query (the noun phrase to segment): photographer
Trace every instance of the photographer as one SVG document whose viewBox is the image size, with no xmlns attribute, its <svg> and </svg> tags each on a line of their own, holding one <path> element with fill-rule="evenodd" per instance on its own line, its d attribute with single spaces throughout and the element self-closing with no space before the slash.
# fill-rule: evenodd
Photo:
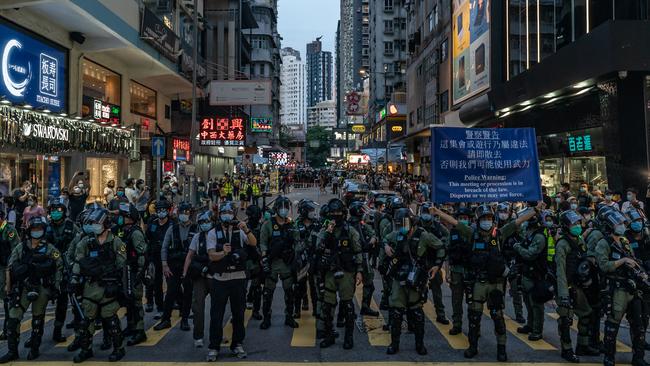
<svg viewBox="0 0 650 366">
<path fill-rule="evenodd" d="M 207 361 L 215 361 L 221 346 L 223 335 L 222 325 L 227 303 L 230 301 L 230 308 L 232 316 L 233 338 L 230 347 L 232 354 L 240 358 L 246 358 L 246 353 L 243 348 L 243 342 L 245 335 L 244 319 L 246 291 L 246 258 L 247 254 L 245 246 L 257 246 L 257 240 L 246 224 L 235 220 L 234 206 L 232 202 L 225 202 L 219 208 L 219 219 L 214 228 L 207 234 L 207 251 L 211 262 L 216 264 L 210 287 L 211 304 L 210 311 L 210 341 Z"/>
</svg>

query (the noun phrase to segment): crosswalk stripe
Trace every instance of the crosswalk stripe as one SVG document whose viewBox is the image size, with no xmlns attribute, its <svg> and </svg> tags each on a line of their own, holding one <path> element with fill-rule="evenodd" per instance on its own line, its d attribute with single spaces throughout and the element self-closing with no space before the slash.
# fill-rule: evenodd
<svg viewBox="0 0 650 366">
<path fill-rule="evenodd" d="M 362 316 L 365 330 L 366 329 L 370 345 L 375 346 L 386 346 L 390 345 L 390 333 L 383 330 L 384 318 L 380 311 L 378 317 L 370 317 Z M 362 303 L 362 286 L 358 286 L 355 295 L 356 301 L 360 306 Z M 370 305 L 372 310 L 379 311 L 379 308 L 373 297 Z"/>
<path fill-rule="evenodd" d="M 172 316 L 170 320 L 171 320 L 171 327 L 158 331 L 154 330 L 155 324 L 150 328 L 146 332 L 147 340 L 144 342 L 137 345 L 139 347 L 148 347 L 155 346 L 163 338 L 173 329 L 174 329 L 181 319 L 180 315 L 174 311 Z"/>
<path fill-rule="evenodd" d="M 449 334 L 449 330 L 452 328 L 452 324 L 445 325 L 441 324 L 436 321 L 436 314 L 433 305 L 429 299 L 423 306 L 424 314 L 430 319 L 433 324 L 438 330 L 441 335 L 445 338 L 448 343 L 453 349 L 462 350 L 468 348 L 469 344 L 467 338 L 464 334 L 452 335 Z"/>
<path fill-rule="evenodd" d="M 632 348 L 628 346 L 620 341 L 617 340 L 617 352 L 623 353 L 627 353 L 632 352 Z M 556 312 L 552 312 L 550 313 L 546 313 L 549 317 L 555 320 L 559 320 L 559 316 Z M 577 332 L 578 330 L 576 325 L 575 324 L 575 320 L 571 326 L 572 329 Z"/>
<path fill-rule="evenodd" d="M 315 347 L 316 341 L 316 319 L 309 310 L 301 312 L 301 318 L 296 320 L 300 325 L 298 328 L 294 329 L 291 344 L 292 347 Z"/>
<path fill-rule="evenodd" d="M 231 319 L 227 321 L 227 322 L 223 329 L 223 336 L 221 345 L 224 346 L 229 344 L 232 337 L 233 331 Z M 248 309 L 247 309 L 244 314 L 244 328 L 246 328 L 250 319 L 252 315 L 252 310 Z"/>
<path fill-rule="evenodd" d="M 73 334 L 67 337 L 65 342 L 59 343 L 58 343 L 54 346 L 57 348 L 67 347 L 71 344 L 75 337 L 74 332 L 73 330 Z M 119 319 L 121 319 L 125 316 L 126 312 L 126 308 L 120 308 L 117 313 Z M 94 335 L 98 334 L 102 330 L 96 330 L 94 334 Z"/>
<path fill-rule="evenodd" d="M 542 339 L 538 341 L 532 341 L 528 340 L 528 335 L 524 334 L 517 333 L 517 329 L 519 325 L 509 317 L 504 314 L 506 329 L 518 339 L 526 344 L 531 348 L 535 350 L 557 350 L 557 348 Z M 488 311 L 484 309 L 484 314 L 489 317 L 491 316 Z"/>
</svg>

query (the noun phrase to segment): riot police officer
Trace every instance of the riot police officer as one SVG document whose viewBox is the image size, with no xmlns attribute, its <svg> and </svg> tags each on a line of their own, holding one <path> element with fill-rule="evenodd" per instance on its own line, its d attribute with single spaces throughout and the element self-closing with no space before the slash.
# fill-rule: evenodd
<svg viewBox="0 0 650 366">
<path fill-rule="evenodd" d="M 32 361 L 40 356 L 39 350 L 43 334 L 45 310 L 48 301 L 57 297 L 62 278 L 63 268 L 61 253 L 50 243 L 44 238 L 47 222 L 45 218 L 40 216 L 30 218 L 27 230 L 29 237 L 14 248 L 9 259 L 6 274 L 7 281 L 5 288 L 11 299 L 7 322 L 7 336 L 8 352 L 0 358 L 0 363 L 6 363 L 18 359 L 19 327 L 24 314 L 31 304 L 32 308 L 32 330 L 27 359 Z"/>
<path fill-rule="evenodd" d="M 532 341 L 542 340 L 542 336 L 544 317 L 544 303 L 552 299 L 553 294 L 549 289 L 549 283 L 546 277 L 548 270 L 546 237 L 544 233 L 545 228 L 540 225 L 540 217 L 537 214 L 522 224 L 522 228 L 524 239 L 523 243 L 516 242 L 513 248 L 519 257 L 516 261 L 521 262 L 519 267 L 522 270 L 521 277 L 522 288 L 524 292 L 524 301 L 526 305 L 528 318 L 525 326 L 518 329 L 518 333 L 528 334 L 528 339 Z"/>
<path fill-rule="evenodd" d="M 439 238 L 416 225 L 416 221 L 408 208 L 400 208 L 395 215 L 395 223 L 396 229 L 383 239 L 385 254 L 392 260 L 389 272 L 392 283 L 390 302 L 390 322 L 391 342 L 386 354 L 394 354 L 398 352 L 399 348 L 401 329 L 404 314 L 406 312 L 409 325 L 414 331 L 416 347 L 416 352 L 420 355 L 427 355 L 427 350 L 424 344 L 424 313 L 422 307 L 427 297 L 427 281 L 433 279 L 441 267 L 445 257 L 445 248 L 443 243 Z"/>
<path fill-rule="evenodd" d="M 9 258 L 13 250 L 20 242 L 19 236 L 13 225 L 9 224 L 6 220 L 4 211 L 0 210 L 0 299 L 3 302 L 5 318 L 3 321 L 3 326 L 2 331 L 0 334 L 0 340 L 7 340 L 7 326 L 9 310 L 9 303 L 5 289 L 6 282 L 6 278 L 5 274 Z"/>
<path fill-rule="evenodd" d="M 406 207 L 401 197 L 394 196 L 387 200 L 385 210 L 379 219 L 379 231 L 378 233 L 380 238 L 385 238 L 389 233 L 393 231 L 393 217 L 394 213 L 401 208 Z M 383 273 L 386 266 L 382 264 L 379 269 L 382 276 L 382 296 L 380 302 L 380 310 L 388 310 L 388 304 L 390 296 L 391 284 L 390 278 Z M 383 252 L 383 246 L 380 246 L 380 257 L 387 258 Z"/>
<path fill-rule="evenodd" d="M 355 276 L 357 285 L 362 282 L 362 250 L 358 231 L 346 224 L 347 210 L 344 204 L 340 199 L 335 198 L 328 201 L 328 216 L 331 221 L 320 231 L 317 243 L 317 250 L 320 256 L 324 288 L 323 302 L 321 315 L 324 320 L 324 338 L 320 344 L 320 348 L 327 348 L 335 343 L 335 337 L 333 331 L 333 308 L 336 304 L 338 294 L 344 314 L 345 324 L 345 331 L 343 349 L 349 349 L 353 347 L 354 311 L 353 299 L 355 288 Z"/>
<path fill-rule="evenodd" d="M 133 346 L 144 342 L 147 338 L 144 329 L 144 310 L 142 300 L 144 293 L 144 289 L 143 280 L 145 268 L 145 258 L 147 250 L 147 245 L 144 234 L 140 226 L 141 217 L 139 212 L 133 204 L 121 202 L 118 208 L 118 215 L 116 218 L 117 225 L 113 228 L 113 233 L 125 243 L 126 249 L 127 282 L 125 285 L 127 289 L 125 295 L 127 325 L 127 329 L 124 335 L 130 337 L 127 341 L 127 346 Z"/>
<path fill-rule="evenodd" d="M 637 208 L 631 208 L 626 214 L 630 222 L 626 237 L 630 244 L 635 256 L 640 263 L 639 263 L 647 273 L 650 268 L 650 234 L 646 225 L 646 219 Z M 647 331 L 650 314 L 650 304 L 647 298 L 643 298 L 643 314 L 642 318 L 644 330 L 643 333 Z M 648 342 L 646 342 L 646 351 L 649 347 Z"/>
<path fill-rule="evenodd" d="M 448 256 L 449 271 L 448 280 L 451 291 L 452 303 L 452 327 L 449 331 L 449 335 L 457 335 L 462 333 L 463 303 L 463 299 L 466 291 L 469 292 L 467 298 L 468 304 L 471 297 L 472 284 L 468 280 L 465 275 L 469 268 L 469 261 L 471 254 L 472 246 L 470 241 L 466 241 L 456 227 L 452 227 L 449 233 Z M 456 220 L 464 225 L 469 227 L 471 222 L 472 212 L 469 208 L 462 207 L 454 212 Z"/>
<path fill-rule="evenodd" d="M 420 214 L 418 218 L 419 222 L 419 226 L 436 237 L 440 239 L 445 247 L 448 247 L 449 230 L 440 224 L 439 220 L 434 220 L 434 216 L 429 211 L 432 204 L 429 202 L 425 202 L 420 207 Z M 432 296 L 432 300 L 436 313 L 436 321 L 441 324 L 448 325 L 449 321 L 446 317 L 444 304 L 442 300 L 442 290 L 443 278 L 442 271 L 437 271 L 434 277 L 429 282 L 429 287 L 431 290 Z"/>
<path fill-rule="evenodd" d="M 121 325 L 117 313 L 120 306 L 118 300 L 123 287 L 122 276 L 127 257 L 125 244 L 109 230 L 111 224 L 108 211 L 102 207 L 89 213 L 83 225 L 88 225 L 90 234 L 84 237 L 78 244 L 75 251 L 75 260 L 70 285 L 74 287 L 83 286 L 83 300 L 81 306 L 83 313 L 79 331 L 81 351 L 74 357 L 74 363 L 79 363 L 93 357 L 92 344 L 92 338 L 95 328 L 95 319 L 100 318 L 108 322 L 104 332 L 108 332 L 113 342 L 113 350 L 109 357 L 109 361 L 114 362 L 123 358 L 125 354 Z"/>
<path fill-rule="evenodd" d="M 247 308 L 252 309 L 252 318 L 258 320 L 262 319 L 261 311 L 262 289 L 264 278 L 260 263 L 261 257 L 261 253 L 258 246 L 246 246 L 247 254 L 247 261 L 246 261 L 249 283 L 247 298 Z M 247 224 L 255 237 L 259 243 L 262 217 L 262 212 L 258 205 L 249 205 L 246 209 Z"/>
<path fill-rule="evenodd" d="M 644 360 L 645 335 L 642 317 L 642 295 L 650 294 L 650 286 L 648 282 L 648 276 L 641 266 L 625 236 L 626 230 L 626 219 L 619 211 L 611 211 L 604 216 L 607 227 L 607 235 L 596 244 L 596 255 L 599 267 L 607 278 L 611 294 L 608 314 L 604 329 L 604 348 L 605 352 L 603 362 L 604 366 L 613 366 L 615 363 L 616 343 L 618 331 L 621 320 L 625 316 L 629 323 L 633 350 L 632 365 L 639 366 L 648 365 Z"/>
<path fill-rule="evenodd" d="M 298 204 L 298 217 L 295 223 L 298 232 L 302 243 L 302 252 L 298 258 L 296 271 L 298 276 L 296 286 L 296 292 L 294 298 L 294 306 L 293 317 L 299 319 L 301 310 L 308 310 L 308 288 L 312 303 L 312 311 L 316 312 L 316 290 L 313 273 L 311 266 L 316 246 L 317 237 L 321 227 L 317 219 L 318 215 L 316 210 L 320 207 L 317 203 L 311 200 L 301 200 Z M 307 273 L 303 273 L 305 268 Z"/>
<path fill-rule="evenodd" d="M 169 216 L 172 208 L 171 202 L 162 198 L 155 203 L 156 215 L 151 218 L 147 226 L 146 235 L 148 244 L 147 253 L 147 263 L 145 268 L 154 265 L 154 270 L 153 285 L 146 285 L 146 295 L 147 303 L 145 307 L 145 312 L 153 312 L 154 301 L 159 313 L 163 312 L 163 276 L 161 254 L 162 245 L 164 241 L 164 237 L 172 222 Z"/>
<path fill-rule="evenodd" d="M 523 315 L 523 300 L 521 286 L 521 275 L 514 270 L 506 279 L 509 284 L 509 294 L 512 299 L 513 308 L 515 312 L 515 320 L 521 324 L 525 323 L 525 319 Z M 501 202 L 496 206 L 497 222 L 497 227 L 500 228 L 511 222 L 516 215 L 513 212 L 513 207 L 510 203 Z M 513 264 L 515 261 L 516 254 L 513 249 L 514 245 L 522 241 L 523 240 L 518 232 L 516 232 L 504 238 L 504 254 L 507 263 Z"/>
<path fill-rule="evenodd" d="M 591 278 L 590 273 L 595 270 L 590 262 L 588 249 L 582 237 L 582 217 L 573 210 L 567 210 L 560 215 L 560 223 L 562 230 L 562 236 L 555 246 L 555 257 L 557 284 L 557 295 L 558 331 L 560 336 L 562 349 L 561 356 L 566 360 L 572 362 L 579 362 L 579 355 L 598 355 L 599 351 L 589 346 L 589 326 L 592 309 L 587 298 L 586 290 L 590 283 Z M 574 353 L 570 334 L 570 327 L 572 323 L 574 312 L 578 318 L 578 344 Z"/>
<path fill-rule="evenodd" d="M 374 284 L 374 270 L 371 265 L 370 259 L 377 246 L 377 237 L 371 225 L 364 223 L 363 218 L 365 212 L 364 203 L 356 201 L 351 204 L 349 208 L 349 212 L 350 216 L 349 221 L 350 226 L 354 228 L 360 234 L 360 238 L 362 250 L 362 261 L 363 293 L 360 314 L 376 317 L 380 314 L 378 311 L 372 309 L 370 306 L 373 295 L 375 289 Z"/>
<path fill-rule="evenodd" d="M 260 325 L 260 329 L 268 329 L 271 324 L 271 307 L 273 299 L 273 295 L 278 279 L 282 280 L 282 286 L 284 291 L 285 309 L 285 325 L 295 329 L 299 326 L 292 316 L 292 310 L 294 306 L 294 276 L 291 265 L 297 252 L 301 251 L 299 233 L 293 228 L 293 223 L 289 215 L 291 204 L 290 200 L 282 195 L 275 199 L 273 207 L 275 214 L 272 218 L 263 224 L 260 235 L 260 248 L 262 255 L 262 267 L 266 275 L 263 293 L 263 320 Z"/>
<path fill-rule="evenodd" d="M 66 217 L 67 214 L 66 201 L 59 198 L 54 198 L 48 204 L 48 210 L 50 221 L 46 231 L 46 240 L 57 248 L 60 253 L 66 253 L 69 245 L 80 231 L 73 221 Z M 63 342 L 67 339 L 62 334 L 62 328 L 65 323 L 68 305 L 68 297 L 65 289 L 67 286 L 66 282 L 71 269 L 70 264 L 66 262 L 64 256 L 64 271 L 63 286 L 58 293 L 58 297 L 56 301 L 55 319 L 52 339 L 58 343 Z"/>
<path fill-rule="evenodd" d="M 190 203 L 186 202 L 181 202 L 178 207 L 178 222 L 174 222 L 168 229 L 165 235 L 161 251 L 161 257 L 163 269 L 163 273 L 167 282 L 167 291 L 165 296 L 163 313 L 159 323 L 153 329 L 160 330 L 171 327 L 171 315 L 174 306 L 177 302 L 181 304 L 180 314 L 181 316 L 181 322 L 180 329 L 183 331 L 190 331 L 189 317 L 192 299 L 192 285 L 190 280 L 182 277 L 183 269 L 185 261 L 191 241 L 197 230 L 191 219 L 192 211 L 192 207 Z"/>
<path fill-rule="evenodd" d="M 537 208 L 530 208 L 516 219 L 500 228 L 496 229 L 494 214 L 490 206 L 482 205 L 476 208 L 475 214 L 478 224 L 476 229 L 458 221 L 435 207 L 431 209 L 433 214 L 438 214 L 443 220 L 457 229 L 463 240 L 472 243 L 472 247 L 467 276 L 471 276 L 473 284 L 468 309 L 469 330 L 468 334 L 469 348 L 464 351 L 465 358 L 474 358 L 478 353 L 478 341 L 480 334 L 480 325 L 484 306 L 486 302 L 494 323 L 494 330 L 497 340 L 497 359 L 501 362 L 507 361 L 506 344 L 506 329 L 503 311 L 505 304 L 505 278 L 508 273 L 507 265 L 503 250 L 504 240 L 519 231 L 519 225 L 536 214 Z"/>
</svg>

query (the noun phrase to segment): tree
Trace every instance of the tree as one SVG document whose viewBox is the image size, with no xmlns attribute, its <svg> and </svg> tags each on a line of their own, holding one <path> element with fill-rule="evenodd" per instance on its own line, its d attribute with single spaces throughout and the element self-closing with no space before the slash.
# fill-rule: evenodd
<svg viewBox="0 0 650 366">
<path fill-rule="evenodd" d="M 306 137 L 307 149 L 307 161 L 312 168 L 320 168 L 325 166 L 326 160 L 330 156 L 331 137 L 332 139 L 331 132 L 320 126 L 308 128 Z"/>
</svg>

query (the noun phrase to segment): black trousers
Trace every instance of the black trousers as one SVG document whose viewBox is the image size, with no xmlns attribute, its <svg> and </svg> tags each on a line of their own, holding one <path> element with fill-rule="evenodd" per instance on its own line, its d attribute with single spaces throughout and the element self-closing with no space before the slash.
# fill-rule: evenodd
<svg viewBox="0 0 650 366">
<path fill-rule="evenodd" d="M 68 308 L 68 295 L 66 291 L 62 291 L 56 299 L 55 318 L 54 327 L 61 327 L 64 325 Z"/>
<path fill-rule="evenodd" d="M 211 303 L 210 312 L 209 349 L 219 350 L 223 336 L 223 321 L 227 303 L 230 299 L 230 308 L 232 316 L 231 320 L 233 332 L 233 337 L 230 347 L 232 349 L 243 342 L 245 337 L 244 316 L 246 305 L 246 279 L 238 279 L 236 280 L 222 281 L 210 280 L 210 291 Z"/>
<path fill-rule="evenodd" d="M 163 310 L 163 281 L 162 264 L 159 253 L 156 255 L 152 255 L 151 261 L 154 265 L 154 277 L 152 286 L 146 286 L 146 298 L 148 304 L 155 304 L 159 312 Z M 145 268 L 148 268 L 148 262 L 147 265 Z"/>
<path fill-rule="evenodd" d="M 167 283 L 167 291 L 165 295 L 162 320 L 170 320 L 175 303 L 180 303 L 181 305 L 180 313 L 181 317 L 187 319 L 190 313 L 192 302 L 192 281 L 187 276 L 185 279 L 181 279 L 182 271 L 182 267 L 169 267 L 173 275 L 166 279 Z"/>
</svg>

